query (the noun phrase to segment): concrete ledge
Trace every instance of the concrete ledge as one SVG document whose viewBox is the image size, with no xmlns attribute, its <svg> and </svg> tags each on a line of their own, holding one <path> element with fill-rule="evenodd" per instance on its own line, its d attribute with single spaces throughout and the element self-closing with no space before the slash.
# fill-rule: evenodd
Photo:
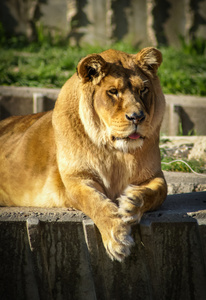
<svg viewBox="0 0 206 300">
<path fill-rule="evenodd" d="M 12 115 L 23 115 L 35 113 L 43 111 L 47 111 L 53 109 L 54 105 L 59 93 L 60 89 L 49 89 L 45 88 L 27 87 L 2 86 L 0 87 L 0 120 L 8 117 Z"/>
<path fill-rule="evenodd" d="M 206 300 L 206 294 L 206 192 L 177 195 L 170 195 L 164 203 L 157 211 L 146 213 L 143 217 L 141 223 L 133 227 L 132 234 L 135 240 L 135 245 L 132 249 L 132 253 L 123 263 L 113 262 L 107 257 L 98 231 L 91 220 L 81 212 L 62 209 L 10 208 L 4 207 L 0 208 L 0 299 L 6 300 L 11 299 L 91 299 L 121 299 L 188 300 Z"/>
<path fill-rule="evenodd" d="M 171 172 L 163 171 L 164 175 L 167 182 L 168 188 L 168 193 L 169 195 L 174 194 L 188 193 L 193 192 L 206 191 L 206 174 L 202 175 L 198 175 L 191 173 L 175 172 Z"/>
<path fill-rule="evenodd" d="M 45 95 L 45 96 L 54 100 L 56 100 L 60 91 L 60 89 L 43 88 L 33 87 L 24 87 L 6 86 L 0 86 L 0 96 L 10 96 L 20 98 L 32 98 L 34 93 L 40 93 Z"/>
</svg>

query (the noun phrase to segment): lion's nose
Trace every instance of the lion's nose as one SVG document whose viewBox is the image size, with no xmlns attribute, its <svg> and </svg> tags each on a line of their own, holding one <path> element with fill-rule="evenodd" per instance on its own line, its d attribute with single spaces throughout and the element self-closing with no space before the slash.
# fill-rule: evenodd
<svg viewBox="0 0 206 300">
<path fill-rule="evenodd" d="M 144 112 L 142 111 L 141 111 L 138 113 L 134 112 L 130 114 L 126 114 L 126 118 L 130 121 L 131 121 L 135 124 L 138 124 L 142 122 L 145 118 Z"/>
</svg>

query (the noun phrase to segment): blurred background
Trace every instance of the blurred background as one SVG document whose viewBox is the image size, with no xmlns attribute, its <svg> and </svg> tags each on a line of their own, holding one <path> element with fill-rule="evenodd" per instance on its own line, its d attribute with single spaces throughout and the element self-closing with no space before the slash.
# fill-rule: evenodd
<svg viewBox="0 0 206 300">
<path fill-rule="evenodd" d="M 40 34 L 46 34 L 54 37 L 56 36 L 68 39 L 71 45 L 98 44 L 100 45 L 111 44 L 118 41 L 123 41 L 141 47 L 149 45 L 160 46 L 180 46 L 181 38 L 188 42 L 198 38 L 206 38 L 206 0 L 97 0 L 0 0 L 0 19 L 1 25 L 6 37 L 18 35 L 23 35 L 27 37 L 29 41 L 37 41 Z"/>
</svg>

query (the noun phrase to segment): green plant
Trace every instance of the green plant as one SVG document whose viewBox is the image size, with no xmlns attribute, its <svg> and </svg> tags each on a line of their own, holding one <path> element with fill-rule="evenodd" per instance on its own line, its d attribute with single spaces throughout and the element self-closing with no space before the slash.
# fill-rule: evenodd
<svg viewBox="0 0 206 300">
<path fill-rule="evenodd" d="M 206 39 L 201 37 L 199 37 L 189 40 L 191 41 L 186 41 L 186 39 L 182 36 L 179 37 L 179 38 L 181 45 L 181 47 L 184 53 L 194 55 L 206 55 Z"/>
<path fill-rule="evenodd" d="M 64 46 L 68 46 L 68 41 L 62 33 L 61 35 L 61 32 L 57 30 L 54 30 L 52 31 L 42 25 L 42 23 L 36 23 L 36 27 L 35 25 L 37 36 L 37 40 L 35 43 L 40 46 L 44 45 L 53 46 L 60 46 L 58 47 Z"/>
<path fill-rule="evenodd" d="M 192 171 L 192 170 L 197 173 L 206 173 L 206 165 L 205 161 L 201 159 L 199 160 L 193 160 L 195 159 L 189 160 L 185 159 L 183 160 L 179 159 L 175 159 L 172 157 L 165 157 L 161 159 L 162 170 L 166 171 L 181 172 L 187 172 L 191 173 Z M 190 168 L 188 166 L 189 164 Z"/>
<path fill-rule="evenodd" d="M 179 120 L 178 133 L 177 135 L 180 136 L 184 136 L 184 135 L 188 136 L 192 136 L 197 135 L 196 130 L 193 128 L 188 131 L 189 132 L 184 133 L 182 124 L 181 120 Z"/>
<path fill-rule="evenodd" d="M 165 94 L 179 94 L 177 93 L 186 94 L 198 95 L 202 96 L 206 95 L 206 57 L 203 55 L 196 55 L 186 54 L 182 49 L 175 49 L 171 47 L 167 48 L 162 48 L 163 58 L 163 62 L 159 70 L 159 75 L 163 90 Z"/>
</svg>

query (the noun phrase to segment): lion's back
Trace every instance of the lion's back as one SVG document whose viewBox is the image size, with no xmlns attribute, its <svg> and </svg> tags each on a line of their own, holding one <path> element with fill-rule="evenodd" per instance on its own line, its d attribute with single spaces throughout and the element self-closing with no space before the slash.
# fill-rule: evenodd
<svg viewBox="0 0 206 300">
<path fill-rule="evenodd" d="M 17 116 L 11 117 L 0 122 L 0 147 L 1 151 L 0 156 L 0 164 L 5 163 L 5 159 L 11 166 L 18 162 L 20 164 L 24 165 L 26 160 L 33 160 L 34 157 L 39 156 L 38 160 L 42 160 L 44 156 L 43 154 L 44 152 L 48 153 L 47 147 L 53 149 L 53 141 L 52 114 L 52 110 L 51 112 L 41 113 L 23 116 Z"/>
<path fill-rule="evenodd" d="M 22 116 L 12 116 L 0 121 L 0 138 L 4 135 L 12 134 L 16 134 L 24 132 L 34 123 L 44 115 L 46 113 L 36 113 L 38 114 L 33 114 Z"/>
</svg>

